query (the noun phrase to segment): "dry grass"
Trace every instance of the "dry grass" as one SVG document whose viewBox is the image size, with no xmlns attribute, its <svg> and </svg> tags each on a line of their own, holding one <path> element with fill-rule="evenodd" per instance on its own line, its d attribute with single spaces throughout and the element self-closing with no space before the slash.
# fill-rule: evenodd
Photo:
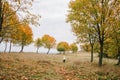
<svg viewBox="0 0 120 80">
<path fill-rule="evenodd" d="M 67 59 L 65 64 L 62 61 L 62 59 L 64 55 L 60 54 L 51 54 L 47 55 L 45 54 L 27 53 L 1 53 L 0 56 L 0 80 L 120 80 L 120 71 L 119 66 L 115 66 L 116 60 L 106 59 L 103 60 L 104 64 L 102 67 L 98 67 L 97 62 L 98 62 L 98 58 L 96 53 L 94 56 L 94 62 L 92 63 L 90 63 L 90 54 L 88 53 L 71 54 L 67 54 L 65 55 Z"/>
</svg>

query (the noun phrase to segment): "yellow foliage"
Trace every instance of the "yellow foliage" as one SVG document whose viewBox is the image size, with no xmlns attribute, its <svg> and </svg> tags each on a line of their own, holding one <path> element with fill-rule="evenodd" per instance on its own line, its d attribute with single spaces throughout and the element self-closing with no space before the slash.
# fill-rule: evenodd
<svg viewBox="0 0 120 80">
<path fill-rule="evenodd" d="M 47 48 L 51 48 L 54 47 L 56 41 L 54 37 L 53 39 L 53 37 L 48 35 L 44 35 L 42 38 L 43 45 Z"/>
<path fill-rule="evenodd" d="M 63 42 L 59 42 L 57 46 L 57 50 L 60 51 L 68 51 L 70 48 L 69 44 L 67 42 L 61 41 Z"/>
<path fill-rule="evenodd" d="M 20 42 L 20 45 L 26 45 L 30 44 L 33 40 L 33 34 L 31 29 L 29 25 L 23 25 L 25 24 L 21 25 L 20 25 L 18 29 L 19 30 L 17 34 L 17 39 L 16 39 L 19 44 Z"/>
</svg>

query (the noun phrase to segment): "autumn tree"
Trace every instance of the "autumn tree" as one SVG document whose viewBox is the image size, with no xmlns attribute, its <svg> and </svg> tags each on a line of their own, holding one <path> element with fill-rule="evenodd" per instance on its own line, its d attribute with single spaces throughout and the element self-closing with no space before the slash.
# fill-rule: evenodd
<svg viewBox="0 0 120 80">
<path fill-rule="evenodd" d="M 72 52 L 73 53 L 77 52 L 78 50 L 78 48 L 76 44 L 75 43 L 71 43 L 73 44 L 70 44 L 70 49 Z"/>
<path fill-rule="evenodd" d="M 5 38 L 10 38 L 10 36 L 14 31 L 16 29 L 17 25 L 19 22 L 19 20 L 17 14 L 16 15 L 13 9 L 12 10 L 8 2 L 7 2 L 5 3 L 4 4 L 4 11 L 3 9 L 4 14 L 3 18 L 4 18 L 2 22 L 2 32 L 1 30 L 0 34 L 2 38 L 0 42 Z M 8 16 L 11 12 L 12 14 L 12 15 L 8 17 Z M 13 26 L 13 24 L 14 24 L 14 25 Z"/>
<path fill-rule="evenodd" d="M 0 40 L 0 44 L 2 40 L 8 40 L 9 44 L 10 42 L 9 52 L 11 52 L 11 48 L 12 44 L 13 36 L 16 35 L 17 31 L 18 24 L 20 23 L 17 15 L 14 11 L 10 6 L 8 2 L 5 2 L 4 4 L 4 8 L 3 12 L 4 14 L 3 19 L 4 17 L 2 25 L 2 31 L 0 32 L 2 39 Z M 12 13 L 9 17 L 7 16 L 11 13 Z"/>
<path fill-rule="evenodd" d="M 120 2 L 116 0 L 110 1 L 112 0 L 98 0 L 100 1 L 96 0 L 74 0 L 76 1 L 71 1 L 69 7 L 70 8 L 68 16 L 68 22 L 70 22 L 73 27 L 76 27 L 80 29 L 77 29 L 83 31 L 83 33 L 82 34 L 76 33 L 80 35 L 85 34 L 89 36 L 88 34 L 90 34 L 90 36 L 94 38 L 98 41 L 100 46 L 99 49 L 100 52 L 99 53 L 100 57 L 99 55 L 99 63 L 98 61 L 99 66 L 102 66 L 103 53 L 104 53 L 103 51 L 104 47 L 104 43 L 107 38 L 110 37 L 110 33 L 112 30 L 112 26 L 113 28 L 112 24 L 118 20 L 118 19 L 115 18 L 119 17 Z M 84 38 L 87 36 L 81 36 Z"/>
<path fill-rule="evenodd" d="M 47 54 L 49 53 L 50 49 L 55 47 L 56 42 L 55 38 L 51 36 L 46 34 L 46 36 L 45 34 L 42 38 L 43 46 L 48 49 Z"/>
<path fill-rule="evenodd" d="M 17 26 L 24 24 L 31 24 L 37 26 L 40 24 L 38 22 L 40 17 L 39 15 L 34 13 L 29 10 L 32 6 L 32 4 L 34 0 L 0 0 L 0 44 L 4 39 L 8 39 L 10 43 L 9 53 L 11 51 L 11 47 L 14 39 L 13 40 L 13 35 L 15 38 L 16 34 L 16 31 L 18 31 Z"/>
<path fill-rule="evenodd" d="M 4 53 L 5 53 L 7 49 L 7 45 L 8 41 L 7 38 L 5 41 L 4 39 L 5 46 Z"/>
<path fill-rule="evenodd" d="M 65 52 L 69 50 L 70 48 L 69 44 L 66 42 L 62 41 L 63 42 L 59 42 L 57 45 L 57 52 L 58 50 L 61 54 L 62 51 L 65 55 Z"/>
<path fill-rule="evenodd" d="M 71 23 L 72 27 L 72 31 L 74 32 L 77 37 L 77 42 L 80 43 L 89 43 L 91 48 L 90 51 L 91 49 L 91 62 L 93 62 L 93 56 L 94 50 L 93 52 L 94 48 L 94 44 L 96 40 L 95 37 L 97 33 L 93 31 L 95 30 L 92 28 L 91 27 L 93 24 L 89 22 L 90 21 L 85 19 L 87 18 L 83 19 L 85 18 L 81 16 L 78 16 L 80 11 L 79 9 L 77 13 L 77 11 L 73 12 L 75 11 L 71 9 L 68 15 L 68 17 L 67 21 Z M 81 6 L 77 4 L 79 4 L 79 0 L 75 2 L 73 2 L 71 1 L 70 5 L 70 9 L 72 7 L 77 8 Z M 79 20 L 80 21 L 83 21 L 81 22 L 80 23 L 79 25 Z M 87 17 L 88 19 L 90 18 L 88 17 Z M 77 22 L 74 21 L 75 19 L 76 21 Z"/>
<path fill-rule="evenodd" d="M 37 25 L 35 26 L 39 25 L 38 21 L 39 21 L 40 16 L 36 14 L 34 14 L 29 10 L 31 7 L 34 0 L 0 0 L 0 38 L 1 36 L 2 38 L 0 42 L 3 40 L 3 37 L 1 33 L 1 31 L 4 32 L 4 30 L 8 30 L 10 28 L 7 28 L 7 27 L 19 24 L 19 21 L 21 24 L 25 24 L 23 23 L 28 24 Z M 11 17 L 15 15 L 16 17 L 16 14 L 18 18 L 19 16 L 19 20 L 18 23 L 13 21 L 15 23 L 8 22 Z M 23 15 L 20 13 L 24 13 L 24 15 Z M 4 29 L 2 28 L 6 27 L 6 29 Z M 11 10 L 13 11 L 10 11 Z M 9 23 L 11 24 L 8 24 Z"/>
<path fill-rule="evenodd" d="M 26 46 L 30 44 L 31 42 L 32 44 L 33 38 L 33 34 L 31 29 L 29 25 L 24 24 L 22 25 L 21 25 L 18 27 L 19 29 L 17 33 L 17 38 L 16 36 L 15 40 L 13 44 L 18 44 L 22 47 L 21 48 L 20 52 L 23 52 L 24 46 Z"/>
<path fill-rule="evenodd" d="M 35 40 L 35 43 L 34 43 L 37 48 L 37 52 L 36 50 L 37 54 L 39 49 L 42 45 L 43 46 L 42 40 L 43 39 L 39 38 Z"/>
</svg>

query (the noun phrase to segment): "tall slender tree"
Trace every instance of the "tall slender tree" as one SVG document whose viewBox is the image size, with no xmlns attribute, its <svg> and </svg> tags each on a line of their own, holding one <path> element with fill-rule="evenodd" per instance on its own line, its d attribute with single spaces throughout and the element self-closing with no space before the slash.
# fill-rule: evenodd
<svg viewBox="0 0 120 80">
<path fill-rule="evenodd" d="M 116 22 L 115 16 L 118 17 L 119 17 L 120 5 L 118 0 L 73 0 L 75 1 L 71 1 L 69 7 L 70 8 L 67 21 L 70 22 L 73 27 L 77 27 L 78 29 L 76 30 L 80 30 L 82 33 L 83 34 L 79 33 L 74 33 L 76 34 L 80 34 L 77 36 L 85 34 L 85 36 L 82 36 L 84 40 L 85 37 L 86 39 L 86 35 L 87 37 L 89 33 L 93 33 L 92 36 L 96 35 L 95 36 L 95 37 L 98 41 L 100 46 L 99 51 L 100 51 L 99 54 L 99 63 L 98 61 L 99 66 L 102 66 L 103 54 L 104 42 L 109 36 L 110 38 L 110 34 L 109 34 L 112 29 L 112 26 L 111 26 L 113 22 Z M 92 31 L 92 32 L 89 31 L 93 30 Z M 81 38 L 81 36 L 79 37 Z"/>
</svg>

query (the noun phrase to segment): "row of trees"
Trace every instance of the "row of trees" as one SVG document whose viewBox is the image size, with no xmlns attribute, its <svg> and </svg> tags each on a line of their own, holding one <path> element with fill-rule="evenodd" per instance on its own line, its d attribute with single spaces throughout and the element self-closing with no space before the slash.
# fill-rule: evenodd
<svg viewBox="0 0 120 80">
<path fill-rule="evenodd" d="M 44 34 L 42 38 L 37 38 L 34 42 L 32 35 L 33 37 L 32 31 L 30 27 L 25 25 L 25 26 L 22 25 L 17 28 L 20 30 L 17 30 L 17 34 L 13 34 L 12 36 L 12 40 L 8 40 L 10 39 L 7 37 L 4 39 L 5 47 L 4 52 L 6 52 L 7 47 L 7 43 L 10 43 L 9 49 L 9 53 L 11 52 L 12 44 L 15 45 L 21 46 L 21 48 L 20 52 L 23 52 L 25 46 L 27 46 L 31 44 L 32 42 L 37 49 L 36 53 L 37 52 L 38 53 L 40 48 L 43 47 L 48 49 L 47 54 L 49 54 L 49 53 L 52 48 L 56 48 L 58 52 L 59 51 L 60 53 L 64 53 L 64 55 L 66 51 L 72 51 L 72 53 L 74 53 L 78 51 L 78 47 L 77 46 L 75 43 L 70 44 L 70 45 L 66 42 L 63 41 L 58 43 L 57 45 L 56 42 L 55 38 L 51 36 L 46 34 L 45 36 Z"/>
<path fill-rule="evenodd" d="M 5 34 L 3 38 L 4 38 L 3 41 L 6 45 L 5 48 L 4 52 L 6 52 L 7 47 L 7 43 L 10 43 L 9 50 L 10 53 L 11 51 L 12 44 L 16 45 L 21 46 L 21 48 L 20 52 L 24 52 L 23 51 L 24 46 L 26 46 L 32 43 L 33 41 L 33 34 L 31 29 L 30 26 L 25 24 L 26 25 L 20 25 L 16 28 L 14 28 L 15 31 L 12 31 L 13 29 L 11 31 L 13 32 L 8 33 L 10 34 Z"/>
<path fill-rule="evenodd" d="M 96 48 L 99 55 L 99 63 L 98 61 L 99 66 L 102 66 L 103 55 L 105 54 L 109 55 L 111 54 L 115 54 L 113 55 L 119 57 L 117 65 L 118 64 L 120 64 L 120 1 L 118 0 L 72 0 L 69 5 L 69 7 L 70 9 L 67 17 L 67 21 L 72 24 L 72 29 L 76 36 L 77 36 L 78 42 L 86 43 L 90 45 L 91 49 L 91 63 L 93 60 L 93 52 Z"/>
<path fill-rule="evenodd" d="M 31 29 L 29 25 L 31 24 L 33 25 L 37 25 L 35 26 L 39 25 L 38 20 L 41 17 L 38 15 L 36 15 L 30 12 L 29 8 L 31 7 L 34 0 L 0 0 L 0 43 L 3 42 L 5 42 L 5 48 L 4 52 L 6 52 L 7 46 L 8 41 L 10 44 L 9 48 L 9 52 L 11 52 L 12 43 L 14 45 L 22 46 L 21 47 L 20 53 L 21 52 L 23 52 L 24 46 L 26 46 L 32 43 L 33 41 L 33 34 Z M 48 48 L 48 52 L 46 53 L 49 53 L 50 49 L 54 47 L 55 47 L 56 41 L 54 38 L 48 35 L 46 35 L 42 37 L 42 41 L 41 43 L 41 39 L 38 38 L 35 44 L 37 46 L 45 46 L 43 47 Z M 64 43 L 60 43 L 57 49 L 59 50 L 57 51 L 64 52 L 69 50 L 68 47 L 69 46 L 67 42 L 62 42 Z M 66 46 L 64 49 L 64 45 Z M 67 43 L 67 47 L 66 45 Z M 23 14 L 25 15 L 22 15 Z M 40 44 L 37 44 L 38 43 Z"/>
<path fill-rule="evenodd" d="M 3 42 L 7 43 L 6 44 L 5 50 L 3 51 L 6 51 L 8 41 L 10 43 L 10 47 L 9 52 L 11 51 L 11 46 L 12 44 L 16 45 L 20 45 L 21 47 L 20 53 L 21 51 L 22 53 L 24 46 L 25 46 L 30 44 L 33 40 L 33 34 L 31 29 L 29 25 L 34 25 L 38 26 L 39 25 L 38 21 L 39 21 L 40 16 L 32 13 L 33 12 L 30 12 L 29 8 L 31 7 L 34 0 L 0 0 L 0 43 Z"/>
<path fill-rule="evenodd" d="M 74 53 L 78 51 L 78 48 L 76 44 L 74 43 L 69 45 L 68 43 L 63 41 L 58 43 L 57 45 L 56 42 L 56 41 L 54 37 L 47 35 L 45 35 L 41 38 L 39 38 L 35 40 L 35 45 L 37 48 L 37 54 L 40 47 L 44 47 L 48 49 L 47 54 L 48 54 L 51 48 L 56 48 L 58 52 L 59 51 L 61 54 L 62 52 L 65 53 L 67 51 L 72 51 Z"/>
</svg>

